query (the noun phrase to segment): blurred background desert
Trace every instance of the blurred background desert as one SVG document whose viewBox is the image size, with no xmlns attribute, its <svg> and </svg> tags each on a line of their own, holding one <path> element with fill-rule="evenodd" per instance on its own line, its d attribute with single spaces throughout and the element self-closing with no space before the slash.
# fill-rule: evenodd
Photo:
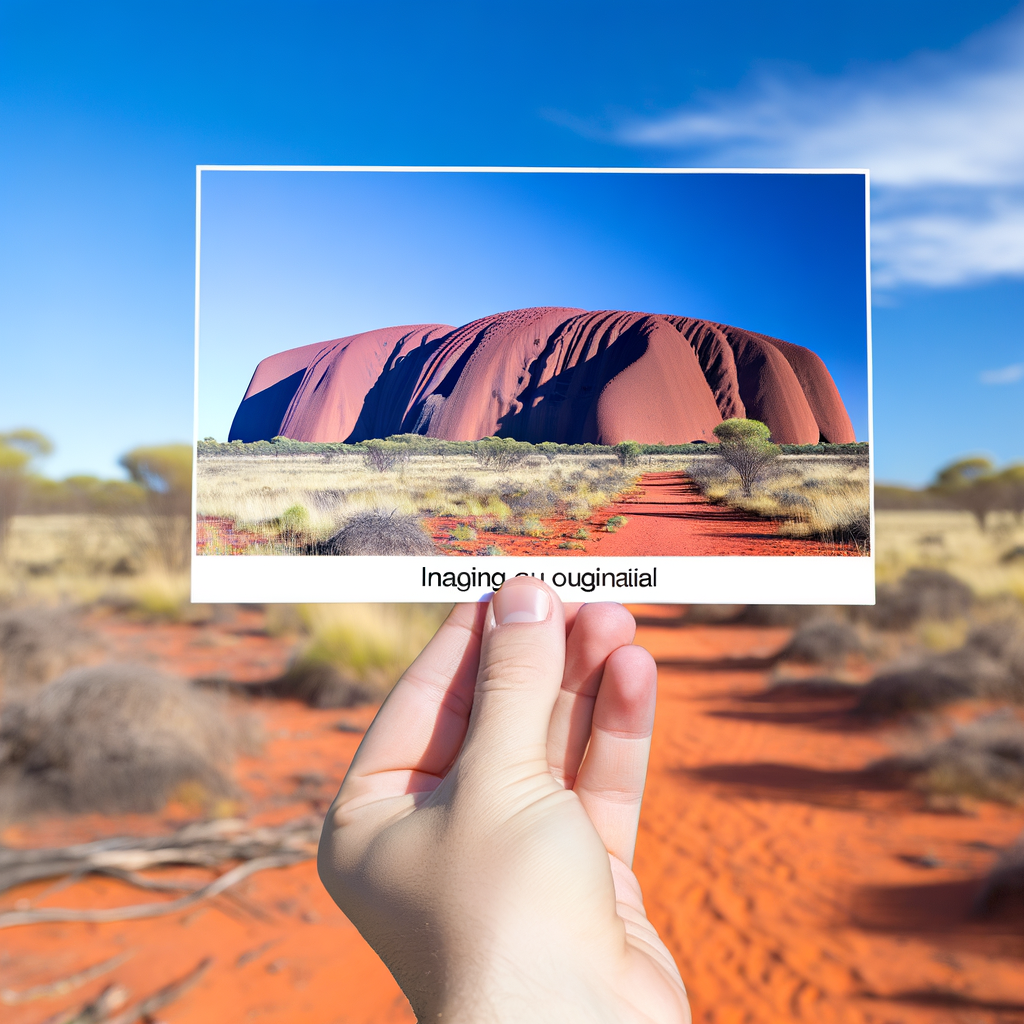
<svg viewBox="0 0 1024 1024">
<path fill-rule="evenodd" d="M 651 916 L 678 960 L 698 1022 L 1004 1022 L 1024 1020 L 1024 509 L 1022 503 L 1024 348 L 1024 143 L 1018 104 L 1024 72 L 1024 22 L 1014 2 L 777 4 L 566 3 L 551 5 L 243 5 L 0 4 L 0 224 L 0 325 L 0 1008 L 11 1024 L 411 1021 L 395 983 L 320 887 L 312 859 L 320 820 L 379 701 L 446 612 L 444 606 L 200 606 L 187 601 L 194 291 L 194 168 L 197 163 L 439 165 L 868 167 L 872 170 L 874 437 L 878 605 L 868 608 L 637 606 L 638 638 L 659 661 L 659 710 L 636 864 Z M 338 290 L 335 317 L 239 326 L 239 345 L 266 330 L 284 347 L 375 326 L 343 323 L 347 281 L 308 279 L 295 287 Z M 771 334 L 786 302 L 785 295 L 736 297 L 746 324 Z M 722 238 L 702 238 L 700 258 L 750 260 Z M 540 287 L 519 297 L 522 308 L 552 302 Z M 725 320 L 690 294 L 687 313 Z M 416 318 L 450 322 L 445 311 L 422 308 Z"/>
</svg>

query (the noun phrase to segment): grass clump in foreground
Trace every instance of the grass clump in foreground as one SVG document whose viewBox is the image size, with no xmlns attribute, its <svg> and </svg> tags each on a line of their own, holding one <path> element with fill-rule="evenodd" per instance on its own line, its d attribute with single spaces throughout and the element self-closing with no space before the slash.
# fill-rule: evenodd
<svg viewBox="0 0 1024 1024">
<path fill-rule="evenodd" d="M 229 718 L 221 701 L 184 680 L 144 665 L 110 664 L 71 669 L 22 703 L 5 705 L 0 737 L 0 815 L 7 817 L 44 809 L 109 812 L 157 812 L 179 791 L 188 790 L 195 802 L 211 805 L 237 796 L 229 771 L 235 751 L 245 739 L 239 721 Z"/>
<path fill-rule="evenodd" d="M 264 691 L 276 696 L 297 699 L 316 707 L 345 707 L 381 700 L 434 633 L 449 610 L 450 605 L 383 604 L 337 605 L 319 604 L 273 608 L 268 612 L 271 629 L 300 633 L 299 650 L 284 676 L 263 687 Z"/>
</svg>

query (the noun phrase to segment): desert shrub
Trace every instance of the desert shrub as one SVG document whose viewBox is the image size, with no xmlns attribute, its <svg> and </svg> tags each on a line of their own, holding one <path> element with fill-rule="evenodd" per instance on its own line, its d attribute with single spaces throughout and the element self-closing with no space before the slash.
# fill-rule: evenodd
<svg viewBox="0 0 1024 1024">
<path fill-rule="evenodd" d="M 912 663 L 883 670 L 865 685 L 857 709 L 862 714 L 885 716 L 918 711 L 926 711 L 960 700 L 979 697 L 1002 699 L 1018 699 L 1020 689 L 1005 665 L 967 646 L 958 649 L 924 658 Z"/>
<path fill-rule="evenodd" d="M 552 490 L 546 487 L 530 487 L 519 484 L 515 484 L 500 496 L 513 514 L 521 515 L 528 514 L 542 515 L 551 513 L 559 503 L 558 495 Z"/>
<path fill-rule="evenodd" d="M 364 461 L 367 467 L 382 473 L 398 468 L 408 462 L 410 456 L 408 447 L 400 443 L 389 440 L 373 439 L 361 443 Z"/>
<path fill-rule="evenodd" d="M 413 660 L 435 631 L 447 610 L 443 605 L 320 604 L 299 606 L 293 610 L 292 628 L 298 628 L 306 635 L 287 671 L 277 679 L 254 688 L 255 692 L 275 697 L 300 700 L 314 707 L 348 707 L 382 700 L 408 664 Z"/>
<path fill-rule="evenodd" d="M 851 623 L 817 617 L 800 625 L 780 655 L 781 659 L 817 664 L 832 664 L 842 661 L 847 655 L 861 652 L 863 647 L 859 634 Z"/>
<path fill-rule="evenodd" d="M 714 489 L 724 489 L 731 485 L 736 479 L 736 474 L 734 469 L 719 457 L 694 459 L 686 463 L 686 472 L 705 494 Z"/>
<path fill-rule="evenodd" d="M 587 540 L 590 536 L 589 532 L 586 528 L 582 527 L 574 532 L 572 536 L 578 540 Z"/>
<path fill-rule="evenodd" d="M 715 436 L 719 438 L 718 455 L 738 472 L 744 495 L 749 497 L 755 485 L 780 456 L 781 450 L 770 441 L 770 429 L 760 421 L 745 419 L 728 419 L 714 427 Z"/>
<path fill-rule="evenodd" d="M 627 517 L 620 515 L 615 515 L 610 517 L 606 523 L 606 531 L 613 534 L 627 524 Z"/>
<path fill-rule="evenodd" d="M 317 547 L 315 553 L 327 555 L 429 555 L 437 553 L 432 540 L 423 529 L 416 517 L 399 513 L 376 510 L 358 513 L 351 518 L 343 529 Z"/>
<path fill-rule="evenodd" d="M 477 539 L 477 531 L 467 524 L 461 524 L 450 532 L 449 536 L 451 540 L 462 541 L 473 541 Z"/>
<path fill-rule="evenodd" d="M 294 504 L 283 512 L 278 521 L 278 527 L 281 534 L 286 537 L 297 537 L 306 533 L 310 525 L 310 516 L 309 511 L 304 505 Z"/>
<path fill-rule="evenodd" d="M 580 541 L 574 540 L 565 540 L 558 545 L 558 549 L 571 550 L 585 550 L 585 544 Z"/>
<path fill-rule="evenodd" d="M 71 670 L 39 691 L 32 699 L 5 712 L 0 728 L 0 778 L 9 811 L 57 807 L 72 811 L 150 812 L 159 810 L 180 786 L 190 784 L 210 798 L 232 796 L 235 790 L 228 773 L 239 734 L 217 699 L 196 689 L 188 682 L 146 666 L 109 664 Z"/>
<path fill-rule="evenodd" d="M 489 556 L 502 556 L 506 553 L 500 546 L 492 544 L 488 544 L 482 553 Z"/>
<path fill-rule="evenodd" d="M 475 481 L 469 477 L 462 475 L 453 475 L 446 480 L 446 489 L 451 492 L 464 495 L 468 495 L 474 493 L 477 485 Z"/>
<path fill-rule="evenodd" d="M 966 615 L 974 603 L 974 595 L 970 588 L 959 579 L 941 570 L 922 568 L 912 568 L 896 584 L 882 584 L 877 588 L 875 605 L 865 608 L 857 613 L 880 629 L 903 630 L 923 620 L 949 621 Z"/>
<path fill-rule="evenodd" d="M 521 526 L 521 531 L 523 535 L 531 537 L 542 537 L 547 535 L 547 531 L 543 523 L 539 518 L 530 516 L 523 519 Z"/>
<path fill-rule="evenodd" d="M 987 877 L 975 905 L 976 911 L 980 913 L 992 913 L 1008 908 L 1024 911 L 1024 832 L 1010 847 L 1002 852 Z"/>
<path fill-rule="evenodd" d="M 573 520 L 580 521 L 588 519 L 591 514 L 591 505 L 589 501 L 581 497 L 575 497 L 566 501 L 564 509 L 565 518 Z"/>
<path fill-rule="evenodd" d="M 983 717 L 957 729 L 951 736 L 916 753 L 886 760 L 879 765 L 909 775 L 915 786 L 934 796 L 947 797 L 966 796 L 1015 804 L 1024 794 L 1024 725 L 1013 716 L 1002 713 Z"/>
<path fill-rule="evenodd" d="M 489 437 L 476 442 L 474 454 L 482 466 L 501 472 L 505 472 L 512 468 L 521 464 L 527 457 L 533 453 L 533 446 L 525 442 L 520 442 L 510 438 Z"/>
<path fill-rule="evenodd" d="M 54 679 L 73 665 L 92 642 L 90 635 L 83 630 L 74 616 L 66 610 L 37 607 L 24 607 L 0 612 L 0 699 L 7 701 L 23 699 Z"/>
<path fill-rule="evenodd" d="M 643 448 L 637 443 L 633 441 L 622 441 L 614 448 L 615 454 L 623 467 L 632 467 L 638 464 L 643 453 Z"/>
</svg>

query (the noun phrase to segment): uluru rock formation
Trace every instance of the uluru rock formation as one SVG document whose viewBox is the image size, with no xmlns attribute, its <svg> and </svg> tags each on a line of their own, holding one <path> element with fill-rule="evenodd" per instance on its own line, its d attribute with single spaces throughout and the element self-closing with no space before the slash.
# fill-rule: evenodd
<svg viewBox="0 0 1024 1024">
<path fill-rule="evenodd" d="M 823 361 L 808 348 L 723 324 L 672 315 L 543 307 L 494 314 L 461 327 L 433 324 L 386 328 L 282 352 L 260 361 L 232 423 L 229 439 L 249 442 L 279 436 L 310 442 L 351 442 L 409 432 L 452 440 L 475 440 L 494 434 L 532 442 L 616 444 L 626 439 L 644 443 L 716 442 L 712 429 L 725 418 L 745 417 L 764 421 L 777 443 L 854 442 L 856 437 L 842 399 Z"/>
</svg>

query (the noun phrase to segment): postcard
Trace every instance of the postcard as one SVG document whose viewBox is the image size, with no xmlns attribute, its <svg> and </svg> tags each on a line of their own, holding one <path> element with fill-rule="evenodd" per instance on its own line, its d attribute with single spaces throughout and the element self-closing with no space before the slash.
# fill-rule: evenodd
<svg viewBox="0 0 1024 1024">
<path fill-rule="evenodd" d="M 868 176 L 864 170 L 705 170 L 658 168 L 199 167 L 197 173 L 195 470 L 192 599 L 211 602 L 479 601 L 516 574 L 542 578 L 567 600 L 661 603 L 872 603 L 874 599 L 871 426 Z"/>
</svg>

